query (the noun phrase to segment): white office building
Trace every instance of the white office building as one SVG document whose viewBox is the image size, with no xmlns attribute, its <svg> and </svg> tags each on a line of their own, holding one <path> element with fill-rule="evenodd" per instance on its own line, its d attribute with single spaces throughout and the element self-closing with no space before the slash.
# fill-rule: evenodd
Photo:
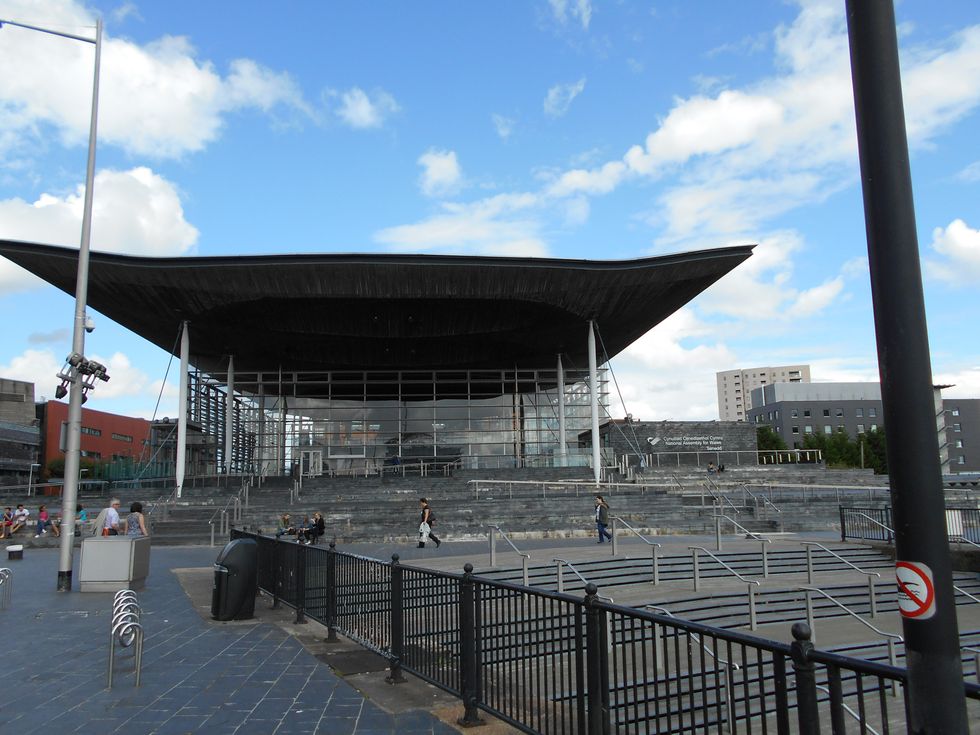
<svg viewBox="0 0 980 735">
<path fill-rule="evenodd" d="M 811 381 L 809 365 L 786 365 L 788 366 L 759 367 L 726 371 L 716 373 L 719 413 L 720 421 L 745 421 L 752 406 L 751 390 L 773 383 L 807 383 Z"/>
</svg>

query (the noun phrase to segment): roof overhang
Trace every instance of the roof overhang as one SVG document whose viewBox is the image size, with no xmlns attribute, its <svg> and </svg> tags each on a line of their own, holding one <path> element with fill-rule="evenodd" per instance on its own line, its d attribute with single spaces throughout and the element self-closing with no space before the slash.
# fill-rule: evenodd
<svg viewBox="0 0 980 735">
<path fill-rule="evenodd" d="M 587 321 L 595 320 L 601 336 L 600 358 L 615 355 L 749 257 L 753 246 L 748 245 L 629 260 L 606 261 L 523 258 L 379 254 L 303 254 L 236 257 L 147 258 L 96 252 L 90 254 L 88 305 L 170 353 L 182 322 L 189 322 L 192 363 L 206 371 L 225 371 L 228 355 L 234 355 L 236 371 L 305 370 L 463 369 L 552 367 L 560 353 L 570 368 L 587 364 Z M 78 249 L 0 239 L 0 254 L 72 296 L 75 291 Z"/>
</svg>

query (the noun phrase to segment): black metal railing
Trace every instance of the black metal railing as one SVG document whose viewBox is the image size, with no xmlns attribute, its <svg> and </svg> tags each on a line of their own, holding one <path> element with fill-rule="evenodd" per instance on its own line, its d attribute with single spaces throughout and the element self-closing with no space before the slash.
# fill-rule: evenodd
<svg viewBox="0 0 980 735">
<path fill-rule="evenodd" d="M 893 542 L 894 536 L 891 508 L 887 507 L 840 507 L 841 541 L 851 539 Z M 963 539 L 976 543 L 980 542 L 980 509 L 973 507 L 949 507 L 945 510 L 948 536 L 951 541 Z"/>
<path fill-rule="evenodd" d="M 297 623 L 309 617 L 328 627 L 330 640 L 338 632 L 388 659 L 390 683 L 401 682 L 403 669 L 461 698 L 464 709 L 462 724 L 477 724 L 482 710 L 528 733 L 591 735 L 662 733 L 815 733 L 823 722 L 824 731 L 905 732 L 905 669 L 813 649 L 806 623 L 793 625 L 794 642 L 789 644 L 607 602 L 590 583 L 584 597 L 473 576 L 469 563 L 461 575 L 400 565 L 397 555 L 387 562 L 322 547 L 302 545 L 234 530 L 231 538 L 254 538 L 258 544 L 258 584 L 263 591 L 296 610 Z M 972 718 L 980 717 L 980 684 L 964 684 Z"/>
</svg>

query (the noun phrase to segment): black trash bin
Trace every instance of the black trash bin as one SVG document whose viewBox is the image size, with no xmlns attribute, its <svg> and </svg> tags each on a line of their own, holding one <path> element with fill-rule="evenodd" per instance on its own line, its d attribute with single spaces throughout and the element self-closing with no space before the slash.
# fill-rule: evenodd
<svg viewBox="0 0 980 735">
<path fill-rule="evenodd" d="M 211 615 L 213 619 L 221 621 L 251 619 L 254 614 L 254 607 L 257 588 L 257 545 L 254 539 L 236 539 L 227 544 L 217 558 L 214 567 L 214 580 Z"/>
</svg>

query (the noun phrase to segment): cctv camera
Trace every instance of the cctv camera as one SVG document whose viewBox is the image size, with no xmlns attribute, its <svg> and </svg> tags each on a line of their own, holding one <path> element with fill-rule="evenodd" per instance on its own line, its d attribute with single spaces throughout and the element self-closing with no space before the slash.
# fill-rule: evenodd
<svg viewBox="0 0 980 735">
<path fill-rule="evenodd" d="M 95 328 L 95 323 L 90 316 L 85 317 L 84 327 L 87 333 L 92 333 Z"/>
</svg>

